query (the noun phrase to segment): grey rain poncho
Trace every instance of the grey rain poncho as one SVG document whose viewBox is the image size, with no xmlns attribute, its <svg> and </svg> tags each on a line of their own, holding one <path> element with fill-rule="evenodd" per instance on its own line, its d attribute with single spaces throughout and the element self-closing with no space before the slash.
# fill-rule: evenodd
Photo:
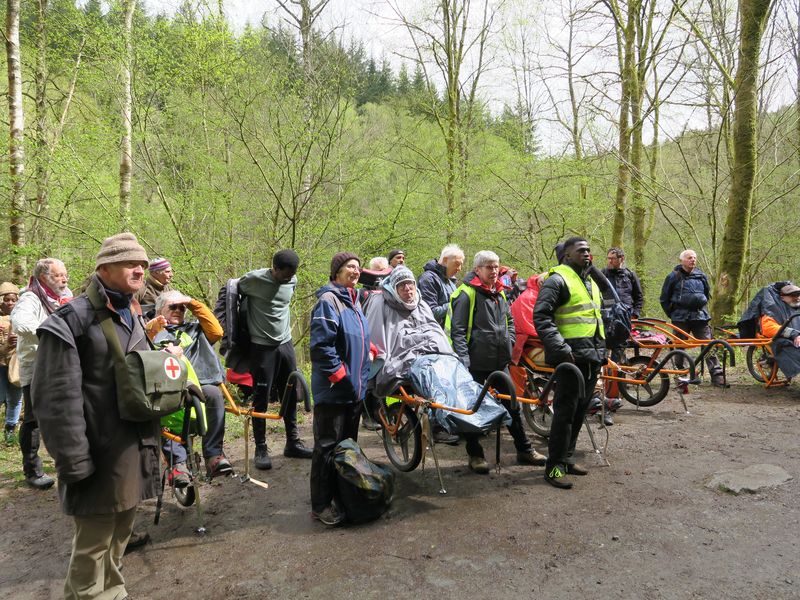
<svg viewBox="0 0 800 600">
<path fill-rule="evenodd" d="M 376 363 L 382 365 L 374 377 L 374 394 L 379 397 L 393 395 L 401 384 L 411 382 L 415 392 L 442 404 L 462 408 L 471 408 L 478 396 L 481 386 L 473 380 L 469 372 L 458 359 L 441 327 L 435 319 L 429 306 L 417 297 L 415 302 L 405 304 L 396 293 L 396 284 L 414 277 L 407 267 L 398 267 L 382 282 L 382 293 L 373 295 L 367 311 L 371 340 L 377 349 Z M 449 432 L 485 432 L 499 422 L 510 423 L 510 417 L 505 409 L 491 397 L 487 395 L 478 414 L 469 416 L 436 410 L 434 416 Z"/>
</svg>

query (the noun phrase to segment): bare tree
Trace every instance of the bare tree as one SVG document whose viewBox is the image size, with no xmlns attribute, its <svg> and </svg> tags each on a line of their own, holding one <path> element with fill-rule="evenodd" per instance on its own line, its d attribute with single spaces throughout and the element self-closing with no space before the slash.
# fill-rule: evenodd
<svg viewBox="0 0 800 600">
<path fill-rule="evenodd" d="M 20 52 L 19 21 L 20 0 L 6 0 L 6 45 L 8 76 L 8 95 L 10 128 L 9 149 L 9 161 L 11 190 L 9 216 L 10 232 L 10 241 L 13 251 L 13 276 L 16 281 L 22 281 L 25 274 L 25 262 L 24 255 L 21 251 L 26 242 L 25 222 L 23 216 L 25 206 L 24 187 L 24 117 L 22 99 L 22 82 Z"/>
<path fill-rule="evenodd" d="M 416 61 L 422 68 L 430 90 L 434 90 L 436 77 L 440 78 L 444 86 L 444 100 L 442 107 L 435 99 L 431 103 L 431 112 L 444 139 L 446 159 L 444 191 L 448 217 L 445 227 L 448 238 L 453 236 L 456 227 L 464 227 L 469 212 L 466 187 L 470 164 L 470 139 L 477 112 L 476 98 L 480 80 L 487 66 L 487 47 L 496 8 L 490 7 L 489 0 L 476 1 L 480 16 L 476 19 L 472 18 L 473 0 L 439 0 L 431 16 L 418 21 L 403 13 L 397 1 L 392 6 L 398 19 L 408 32 L 412 42 Z"/>
</svg>

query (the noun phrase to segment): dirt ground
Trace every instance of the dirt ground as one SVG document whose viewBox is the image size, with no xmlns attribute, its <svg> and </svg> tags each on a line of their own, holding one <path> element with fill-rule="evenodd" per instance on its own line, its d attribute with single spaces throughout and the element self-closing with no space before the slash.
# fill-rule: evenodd
<svg viewBox="0 0 800 600">
<path fill-rule="evenodd" d="M 690 598 L 761 599 L 800 598 L 800 508 L 800 435 L 800 390 L 797 383 L 787 389 L 763 390 L 742 373 L 729 390 L 696 387 L 688 397 L 688 416 L 674 392 L 654 408 L 637 410 L 628 404 L 619 412 L 607 446 L 608 467 L 592 452 L 585 429 L 578 443 L 591 474 L 575 479 L 574 490 L 560 491 L 543 482 L 543 468 L 516 466 L 510 437 L 503 433 L 501 471 L 483 477 L 467 471 L 464 446 L 438 448 L 448 494 L 440 495 L 432 460 L 412 473 L 398 475 L 396 500 L 386 517 L 368 525 L 330 530 L 309 519 L 308 462 L 274 457 L 274 470 L 257 474 L 270 485 L 268 490 L 234 478 L 203 484 L 201 489 L 207 535 L 196 535 L 197 513 L 168 498 L 159 526 L 153 526 L 154 502 L 142 506 L 136 527 L 151 534 L 153 542 L 125 557 L 124 572 L 131 597 L 137 600 L 181 597 L 206 599 L 307 598 L 598 598 L 677 599 Z M 60 513 L 55 491 L 35 492 L 4 477 L 0 489 L 3 525 L 0 546 L 0 597 L 18 600 L 59 598 L 70 550 L 71 522 Z M 704 487 L 715 472 L 739 469 L 758 462 L 780 466 L 794 477 L 788 484 L 737 497 Z M 362 430 L 360 441 L 372 460 L 387 461 L 377 434 Z M 236 468 L 243 473 L 244 447 L 240 438 L 226 449 Z M 304 423 L 303 434 L 310 443 L 310 422 Z M 282 438 L 275 436 L 274 448 L 282 447 Z"/>
</svg>

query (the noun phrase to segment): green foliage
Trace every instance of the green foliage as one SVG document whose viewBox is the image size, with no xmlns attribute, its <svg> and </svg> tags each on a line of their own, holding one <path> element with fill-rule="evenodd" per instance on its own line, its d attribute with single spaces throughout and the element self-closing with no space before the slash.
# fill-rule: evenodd
<svg viewBox="0 0 800 600">
<path fill-rule="evenodd" d="M 387 61 L 368 56 L 359 43 L 344 47 L 335 37 L 313 33 L 312 67 L 306 70 L 300 40 L 293 29 L 249 27 L 236 34 L 224 20 L 185 9 L 172 18 L 136 12 L 134 27 L 134 167 L 132 228 L 152 254 L 171 258 L 179 289 L 210 301 L 225 279 L 268 264 L 274 250 L 293 245 L 303 258 L 295 308 L 295 340 L 303 342 L 314 291 L 326 281 L 331 254 L 348 248 L 367 259 L 402 246 L 415 273 L 447 243 L 458 242 L 467 252 L 467 268 L 475 251 L 492 247 L 524 277 L 552 266 L 554 243 L 571 233 L 588 236 L 598 257 L 608 244 L 616 165 L 614 157 L 598 155 L 582 159 L 541 156 L 533 119 L 519 106 L 508 106 L 497 116 L 479 104 L 469 116 L 469 161 L 457 214 L 447 214 L 444 193 L 447 171 L 445 143 L 435 116 L 446 113 L 440 93 L 429 87 L 419 64 L 403 65 L 395 75 Z M 116 3 L 107 13 L 96 0 L 77 8 L 71 0 L 51 0 L 47 19 L 48 105 L 51 136 L 62 115 L 79 51 L 83 57 L 61 136 L 50 155 L 50 204 L 47 214 L 34 217 L 35 180 L 26 182 L 29 227 L 38 219 L 44 234 L 21 250 L 32 258 L 47 254 L 64 257 L 74 283 L 90 272 L 101 239 L 117 231 L 120 122 L 121 17 Z M 660 171 L 665 184 L 646 191 L 656 210 L 647 261 L 640 274 L 647 287 L 647 313 L 659 316 L 656 300 L 660 284 L 682 247 L 697 247 L 704 270 L 715 268 L 719 218 L 724 215 L 728 173 L 716 169 L 717 132 L 690 132 L 663 146 Z M 760 134 L 764 144 L 774 144 L 773 161 L 760 172 L 747 277 L 751 290 L 765 282 L 794 275 L 799 261 L 775 250 L 800 228 L 796 211 L 789 213 L 796 168 L 784 160 L 792 146 L 780 143 L 796 115 L 788 109 Z M 33 67 L 36 61 L 34 3 L 24 3 L 22 34 L 28 145 L 32 145 Z M 10 252 L 7 242 L 0 253 L 0 274 L 7 277 Z M 7 211 L 8 173 L 0 174 L 1 206 Z M 26 172 L 34 172 L 30 152 Z M 448 240 L 447 228 L 459 233 Z"/>
</svg>

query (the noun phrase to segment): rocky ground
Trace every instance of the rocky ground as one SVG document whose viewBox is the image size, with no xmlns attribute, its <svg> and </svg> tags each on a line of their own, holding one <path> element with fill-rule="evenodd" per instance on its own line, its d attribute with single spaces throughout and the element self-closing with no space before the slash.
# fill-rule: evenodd
<svg viewBox="0 0 800 600">
<path fill-rule="evenodd" d="M 410 473 L 398 475 L 396 500 L 387 516 L 372 524 L 331 530 L 309 519 L 308 462 L 276 457 L 274 470 L 257 475 L 270 484 L 268 490 L 233 478 L 201 486 L 206 535 L 197 535 L 197 511 L 181 508 L 169 497 L 159 525 L 153 525 L 154 503 L 142 506 L 136 529 L 149 531 L 153 542 L 125 557 L 124 571 L 131 596 L 137 600 L 181 597 L 205 599 L 242 598 L 625 598 L 648 599 L 718 598 L 722 599 L 800 598 L 800 510 L 797 503 L 800 490 L 800 391 L 797 386 L 766 391 L 741 374 L 728 391 L 699 386 L 687 398 L 689 415 L 675 394 L 649 410 L 625 405 L 609 433 L 606 467 L 601 457 L 593 453 L 585 431 L 578 443 L 591 474 L 575 479 L 573 491 L 556 490 L 542 480 L 543 468 L 516 466 L 510 437 L 504 433 L 501 472 L 480 477 L 467 471 L 464 447 L 440 447 L 439 453 L 448 494 L 441 496 L 432 462 Z M 11 474 L 4 474 L 0 489 L 3 531 L 0 543 L 0 597 L 18 600 L 59 598 L 70 550 L 71 522 L 59 512 L 56 493 L 29 490 Z M 761 464 L 779 467 L 793 477 L 788 483 L 737 495 L 706 486 L 714 475 Z M 363 430 L 359 441 L 373 460 L 386 461 L 378 435 Z M 244 445 L 240 437 L 226 448 L 238 471 L 243 471 Z M 303 434 L 310 441 L 310 422 L 304 423 Z M 283 439 L 275 433 L 276 448 Z"/>
</svg>

